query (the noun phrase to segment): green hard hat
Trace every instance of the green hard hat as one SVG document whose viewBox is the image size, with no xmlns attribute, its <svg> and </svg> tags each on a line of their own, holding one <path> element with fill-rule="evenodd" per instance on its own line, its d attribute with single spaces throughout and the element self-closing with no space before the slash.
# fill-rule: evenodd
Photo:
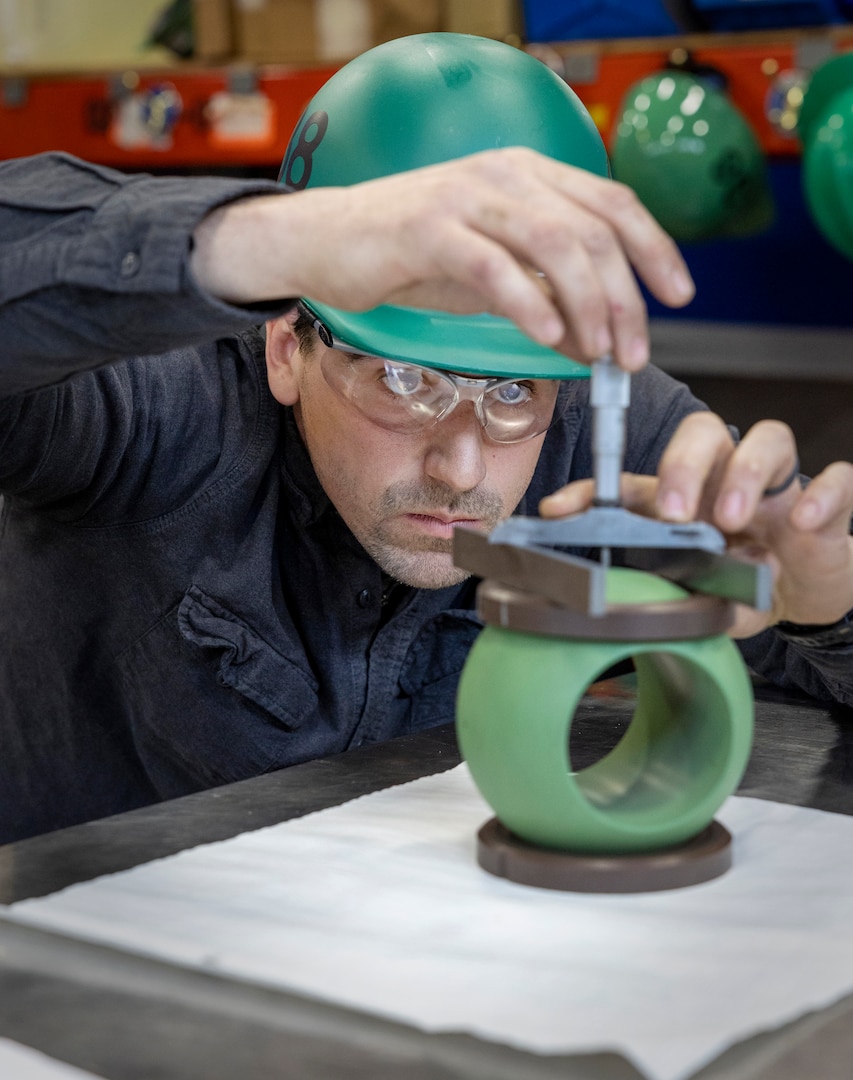
<svg viewBox="0 0 853 1080">
<path fill-rule="evenodd" d="M 810 213 L 824 237 L 845 256 L 853 259 L 853 54 L 848 53 L 833 58 L 815 72 L 809 83 L 798 120 L 798 130 L 802 143 L 802 175 L 805 197 Z"/>
<path fill-rule="evenodd" d="M 523 146 L 606 177 L 609 173 L 606 151 L 595 125 L 573 91 L 548 67 L 524 52 L 496 40 L 451 33 L 431 33 L 396 39 L 361 54 L 333 75 L 308 104 L 291 138 L 280 173 L 280 182 L 296 189 L 347 185 L 426 166 L 491 148 Z M 365 352 L 473 374 L 551 378 L 586 377 L 589 368 L 530 340 L 509 320 L 488 314 L 462 315 L 387 304 L 358 314 L 305 298 L 306 304 L 338 338 Z"/>
<path fill-rule="evenodd" d="M 666 70 L 644 78 L 630 88 L 623 101 L 612 150 L 613 175 L 632 188 L 663 227 L 679 242 L 752 234 L 772 223 L 773 209 L 763 153 L 749 124 L 728 98 L 709 81 L 686 73 Z"/>
</svg>

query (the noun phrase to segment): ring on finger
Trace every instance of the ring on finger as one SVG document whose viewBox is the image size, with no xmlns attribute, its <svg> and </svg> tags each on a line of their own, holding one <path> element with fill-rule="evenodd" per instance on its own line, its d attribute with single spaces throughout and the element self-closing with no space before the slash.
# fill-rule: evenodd
<svg viewBox="0 0 853 1080">
<path fill-rule="evenodd" d="M 786 491 L 794 482 L 799 477 L 800 469 L 799 457 L 795 457 L 794 465 L 789 475 L 780 483 L 764 490 L 762 497 L 766 498 L 776 496 Z"/>
</svg>

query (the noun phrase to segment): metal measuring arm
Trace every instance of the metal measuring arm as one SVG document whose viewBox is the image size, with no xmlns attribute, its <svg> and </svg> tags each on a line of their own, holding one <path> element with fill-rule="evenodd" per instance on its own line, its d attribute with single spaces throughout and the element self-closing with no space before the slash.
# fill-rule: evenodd
<svg viewBox="0 0 853 1080">
<path fill-rule="evenodd" d="M 590 400 L 593 413 L 593 434 L 592 438 L 593 472 L 595 489 L 594 506 L 620 506 L 620 482 L 625 450 L 626 414 L 630 399 L 630 373 L 615 364 L 612 357 L 608 355 L 594 362 L 591 369 L 591 387 Z"/>
</svg>

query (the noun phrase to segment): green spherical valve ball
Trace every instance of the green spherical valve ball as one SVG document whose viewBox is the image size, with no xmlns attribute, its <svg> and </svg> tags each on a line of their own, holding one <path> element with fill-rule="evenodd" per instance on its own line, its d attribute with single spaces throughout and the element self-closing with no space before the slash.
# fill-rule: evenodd
<svg viewBox="0 0 853 1080">
<path fill-rule="evenodd" d="M 462 673 L 457 704 L 457 727 L 460 746 L 475 783 L 504 826 L 521 839 L 546 848 L 582 853 L 621 854 L 653 851 L 689 840 L 709 825 L 722 802 L 734 791 L 746 767 L 751 747 L 753 724 L 752 686 L 736 645 L 725 635 L 683 641 L 635 642 L 572 640 L 515 632 L 488 625 L 477 639 Z M 575 710 L 590 684 L 611 666 L 633 657 L 638 685 L 636 709 L 628 731 L 616 747 L 590 767 L 576 772 L 569 757 L 569 732 Z M 687 596 L 680 588 L 655 576 L 616 568 L 608 574 L 608 603 L 657 603 Z"/>
<path fill-rule="evenodd" d="M 773 210 L 763 153 L 748 122 L 723 93 L 707 81 L 682 72 L 666 71 L 645 78 L 630 88 L 623 101 L 612 150 L 613 176 L 633 188 L 651 213 L 676 240 L 689 242 L 724 236 L 747 235 L 767 227 L 772 222 Z"/>
<path fill-rule="evenodd" d="M 482 151 L 521 146 L 605 177 L 609 175 L 605 146 L 589 114 L 566 82 L 529 54 L 499 41 L 464 34 L 432 33 L 395 39 L 361 54 L 334 74 L 308 104 L 289 142 L 279 180 L 296 189 L 349 185 L 436 164 Z M 350 312 L 306 298 L 307 306 L 342 340 L 371 354 L 474 374 L 552 378 L 587 378 L 590 368 L 532 341 L 508 320 L 488 314 L 461 315 L 385 304 L 368 312 Z"/>
<path fill-rule="evenodd" d="M 818 70 L 812 78 L 805 96 L 798 126 L 803 145 L 802 176 L 806 202 L 812 217 L 825 239 L 846 257 L 853 258 L 853 55 L 847 54 L 834 58 Z"/>
</svg>

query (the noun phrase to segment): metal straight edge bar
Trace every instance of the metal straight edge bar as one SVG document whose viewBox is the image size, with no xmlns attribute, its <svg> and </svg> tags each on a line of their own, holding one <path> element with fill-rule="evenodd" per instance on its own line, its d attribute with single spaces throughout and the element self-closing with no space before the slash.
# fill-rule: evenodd
<svg viewBox="0 0 853 1080">
<path fill-rule="evenodd" d="M 454 529 L 453 556 L 455 565 L 482 578 L 491 578 L 533 593 L 560 604 L 573 611 L 599 616 L 606 611 L 606 568 L 598 563 L 551 550 L 540 550 L 533 546 L 491 543 L 487 535 L 473 528 L 458 526 Z"/>
<path fill-rule="evenodd" d="M 625 565 L 658 575 L 679 584 L 692 591 L 721 597 L 728 600 L 743 603 L 759 611 L 769 611 L 772 604 L 773 579 L 770 566 L 762 562 L 752 562 L 702 550 L 629 549 L 624 552 Z"/>
</svg>

